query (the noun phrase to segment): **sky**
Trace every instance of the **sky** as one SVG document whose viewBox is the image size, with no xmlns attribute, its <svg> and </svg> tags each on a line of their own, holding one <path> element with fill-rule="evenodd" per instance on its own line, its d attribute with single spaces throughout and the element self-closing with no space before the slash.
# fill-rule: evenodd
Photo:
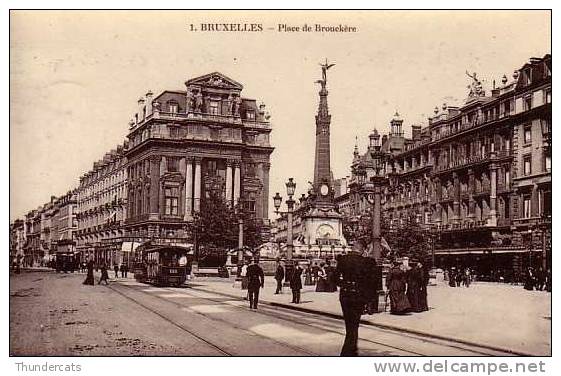
<svg viewBox="0 0 561 376">
<path fill-rule="evenodd" d="M 188 79 L 218 71 L 244 85 L 242 95 L 265 103 L 271 115 L 272 131 L 271 142 L 275 149 L 271 157 L 270 193 L 286 196 L 285 182 L 292 176 L 297 183 L 296 196 L 306 191 L 308 181 L 313 179 L 315 123 L 319 88 L 315 81 L 321 77 L 320 63 L 326 59 L 337 64 L 328 72 L 329 108 L 331 116 L 331 166 L 336 179 L 348 175 L 356 138 L 361 152 L 365 151 L 369 133 L 376 127 L 381 134 L 388 132 L 390 120 L 397 109 L 403 119 L 406 137 L 412 124 L 425 124 L 436 106 L 462 104 L 467 95 L 470 79 L 465 72 L 475 72 L 488 88 L 505 74 L 508 78 L 532 56 L 540 57 L 551 52 L 550 12 L 544 11 L 432 11 L 306 12 L 112 11 L 11 11 L 10 20 L 10 221 L 49 201 L 51 195 L 60 195 L 78 186 L 80 176 L 90 170 L 94 162 L 125 139 L 129 120 L 134 116 L 138 99 L 151 89 L 156 95 L 163 90 L 183 90 Z M 200 32 L 201 23 L 258 23 L 263 25 L 263 32 Z M 303 24 L 329 26 L 346 25 L 357 28 L 354 33 L 278 32 L 279 23 L 302 28 Z M 271 199 L 270 218 L 275 218 Z M 199 30 L 191 32 L 190 23 Z"/>
</svg>

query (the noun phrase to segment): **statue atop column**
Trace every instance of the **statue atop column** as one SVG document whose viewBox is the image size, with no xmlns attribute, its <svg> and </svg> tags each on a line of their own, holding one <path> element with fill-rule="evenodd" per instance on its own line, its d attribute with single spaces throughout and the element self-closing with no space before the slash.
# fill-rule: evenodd
<svg viewBox="0 0 561 376">
<path fill-rule="evenodd" d="M 330 64 L 328 63 L 327 58 L 324 64 L 320 63 L 319 65 L 322 67 L 322 80 L 317 80 L 316 83 L 320 83 L 322 87 L 322 89 L 320 90 L 324 91 L 326 90 L 327 76 L 327 70 L 334 66 L 335 65 L 334 63 Z"/>
</svg>

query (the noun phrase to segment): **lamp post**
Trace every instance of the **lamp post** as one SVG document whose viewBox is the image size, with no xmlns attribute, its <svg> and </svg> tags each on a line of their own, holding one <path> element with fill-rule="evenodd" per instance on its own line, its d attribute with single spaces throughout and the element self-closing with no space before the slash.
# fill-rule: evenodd
<svg viewBox="0 0 561 376">
<path fill-rule="evenodd" d="M 372 226 L 371 230 L 372 246 L 372 257 L 379 261 L 381 258 L 381 198 L 382 188 L 386 183 L 387 178 L 385 177 L 384 160 L 385 156 L 381 149 L 379 142 L 379 136 L 376 131 L 372 137 L 371 154 L 373 165 L 374 175 L 367 181 L 367 173 L 365 167 L 361 165 L 357 168 L 356 173 L 360 188 L 360 192 L 370 205 L 372 205 Z"/>
<path fill-rule="evenodd" d="M 291 275 L 293 268 L 292 260 L 293 252 L 293 211 L 295 202 L 292 198 L 295 192 L 296 184 L 293 180 L 293 178 L 289 178 L 288 182 L 285 184 L 286 186 L 288 198 L 286 201 L 288 211 L 284 213 L 288 214 L 287 215 L 287 252 L 285 266 L 285 281 L 288 281 Z M 282 196 L 280 196 L 279 192 L 276 192 L 275 196 L 273 196 L 274 204 L 275 209 L 277 214 L 284 214 L 279 211 L 282 202 Z"/>
</svg>

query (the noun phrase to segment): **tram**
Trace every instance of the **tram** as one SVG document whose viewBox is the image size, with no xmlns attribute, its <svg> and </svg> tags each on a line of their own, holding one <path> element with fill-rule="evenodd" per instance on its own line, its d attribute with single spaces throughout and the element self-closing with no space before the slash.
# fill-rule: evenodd
<svg viewBox="0 0 561 376">
<path fill-rule="evenodd" d="M 70 251 L 68 252 L 57 252 L 55 258 L 54 263 L 54 267 L 57 273 L 61 272 L 65 272 L 65 273 L 69 272 L 73 273 L 78 267 L 78 255 L 75 253 Z"/>
<path fill-rule="evenodd" d="M 180 286 L 186 281 L 187 277 L 191 272 L 191 266 L 193 258 L 193 251 L 186 247 L 174 245 L 147 245 L 138 247 L 136 256 L 134 268 L 135 279 L 140 282 L 152 284 L 156 286 Z"/>
</svg>

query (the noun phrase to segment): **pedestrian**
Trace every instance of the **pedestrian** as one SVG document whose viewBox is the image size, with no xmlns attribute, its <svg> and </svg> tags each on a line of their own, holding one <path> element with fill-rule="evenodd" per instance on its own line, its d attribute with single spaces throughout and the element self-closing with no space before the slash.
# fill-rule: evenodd
<svg viewBox="0 0 561 376">
<path fill-rule="evenodd" d="M 319 268 L 316 262 L 315 261 L 312 267 L 312 276 L 314 286 L 316 284 L 318 280 L 318 276 Z"/>
<path fill-rule="evenodd" d="M 248 262 L 244 261 L 240 271 L 241 283 L 241 287 L 242 291 L 247 291 L 248 289 L 248 280 L 247 276 Z M 244 299 L 248 299 L 248 292 L 246 292 Z"/>
<path fill-rule="evenodd" d="M 318 271 L 318 276 L 316 286 L 316 292 L 323 292 L 327 291 L 327 274 L 325 269 L 325 265 L 322 261 L 319 266 Z"/>
<path fill-rule="evenodd" d="M 552 278 L 551 271 L 549 268 L 546 273 L 546 278 L 545 287 L 547 292 L 551 292 L 552 290 Z"/>
<path fill-rule="evenodd" d="M 87 264 L 87 276 L 83 284 L 88 285 L 94 285 L 94 274 L 93 276 L 94 268 L 94 264 L 93 260 L 90 259 Z"/>
<path fill-rule="evenodd" d="M 357 241 L 353 245 L 351 251 L 347 254 L 340 257 L 337 264 L 336 271 L 337 279 L 340 289 L 340 293 L 339 298 L 345 323 L 345 338 L 340 355 L 343 356 L 358 356 L 358 350 L 357 345 L 360 320 L 366 303 L 363 292 L 365 276 L 367 272 L 365 258 L 361 255 L 365 247 L 362 242 Z"/>
<path fill-rule="evenodd" d="M 336 275 L 336 268 L 332 266 L 330 261 L 326 259 L 326 264 L 325 268 L 326 274 L 326 291 L 329 292 L 337 292 Z"/>
<path fill-rule="evenodd" d="M 430 280 L 430 276 L 429 271 L 423 264 L 419 262 L 416 266 L 421 270 L 422 276 L 420 288 L 420 297 L 419 301 L 420 311 L 429 311 L 428 304 L 428 297 L 427 299 L 428 291 L 428 285 Z"/>
<path fill-rule="evenodd" d="M 528 267 L 527 269 L 526 278 L 525 280 L 524 289 L 532 291 L 534 289 L 535 279 L 534 272 L 532 267 Z"/>
<path fill-rule="evenodd" d="M 108 274 L 107 267 L 105 263 L 103 263 L 101 267 L 101 275 L 98 284 L 102 284 L 101 283 L 103 280 L 107 286 L 108 284 L 108 278 L 109 280 Z"/>
<path fill-rule="evenodd" d="M 264 273 L 262 268 L 258 264 L 256 259 L 254 257 L 251 264 L 247 268 L 247 273 L 246 275 L 247 279 L 250 309 L 257 309 L 259 297 L 259 290 L 264 287 Z"/>
<path fill-rule="evenodd" d="M 125 278 L 125 264 L 121 264 L 120 266 L 121 278 Z"/>
<path fill-rule="evenodd" d="M 456 274 L 456 287 L 460 287 L 464 277 L 464 273 L 459 267 Z"/>
<path fill-rule="evenodd" d="M 118 278 L 119 268 L 118 264 L 115 264 L 114 267 L 115 279 L 117 279 Z"/>
<path fill-rule="evenodd" d="M 310 265 L 308 265 L 304 272 L 305 278 L 304 285 L 308 286 L 313 285 L 312 277 L 312 273 Z"/>
<path fill-rule="evenodd" d="M 300 302 L 301 291 L 302 287 L 302 283 L 301 276 L 303 271 L 302 267 L 298 264 L 297 263 L 292 273 L 290 280 L 290 287 L 292 291 L 292 303 L 299 304 Z"/>
<path fill-rule="evenodd" d="M 412 265 L 412 269 L 407 272 L 407 297 L 411 306 L 411 311 L 416 312 L 422 312 L 421 301 L 421 286 L 423 282 L 422 279 L 422 270 L 418 267 L 417 263 Z"/>
<path fill-rule="evenodd" d="M 125 264 L 123 264 L 124 272 L 124 277 L 127 278 L 128 276 L 128 266 L 125 262 Z"/>
<path fill-rule="evenodd" d="M 545 281 L 546 277 L 545 272 L 541 266 L 536 273 L 536 290 L 542 291 L 544 289 L 545 285 Z"/>
<path fill-rule="evenodd" d="M 463 285 L 468 288 L 469 288 L 471 283 L 471 272 L 469 268 L 470 267 L 466 267 L 463 274 Z"/>
<path fill-rule="evenodd" d="M 391 314 L 396 314 L 401 315 L 407 313 L 411 307 L 406 294 L 406 271 L 400 261 L 396 260 L 395 259 L 393 267 L 388 274 L 386 281 L 386 285 L 389 291 L 390 299 Z"/>
<path fill-rule="evenodd" d="M 285 276 L 284 269 L 282 266 L 280 261 L 278 261 L 278 263 L 274 278 L 276 279 L 277 285 L 275 294 L 281 294 L 282 292 L 282 282 Z"/>
<path fill-rule="evenodd" d="M 456 271 L 455 267 L 452 267 L 448 275 L 449 277 L 449 286 L 452 287 L 456 287 Z"/>
</svg>

